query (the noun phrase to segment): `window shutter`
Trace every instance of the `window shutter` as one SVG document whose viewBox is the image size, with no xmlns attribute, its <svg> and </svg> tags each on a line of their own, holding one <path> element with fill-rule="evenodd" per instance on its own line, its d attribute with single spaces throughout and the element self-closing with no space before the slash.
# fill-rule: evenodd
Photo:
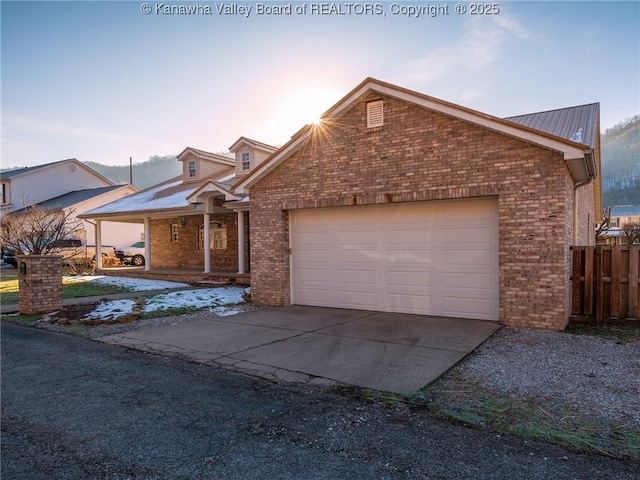
<svg viewBox="0 0 640 480">
<path fill-rule="evenodd" d="M 367 102 L 367 128 L 372 128 L 379 127 L 383 126 L 384 119 L 383 112 L 383 100 L 376 100 L 378 101 Z"/>
</svg>

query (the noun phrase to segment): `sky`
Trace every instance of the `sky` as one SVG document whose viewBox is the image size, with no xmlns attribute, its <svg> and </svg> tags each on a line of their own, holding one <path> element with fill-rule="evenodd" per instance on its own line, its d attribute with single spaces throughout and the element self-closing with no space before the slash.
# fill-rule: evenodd
<svg viewBox="0 0 640 480">
<path fill-rule="evenodd" d="M 504 117 L 596 102 L 601 102 L 601 131 L 640 113 L 640 2 L 550 1 L 503 1 L 481 11 L 466 2 L 383 1 L 379 2 L 269 1 L 261 2 L 177 1 L 0 1 L 1 93 L 1 167 L 30 166 L 71 158 L 113 165 L 144 162 L 154 155 L 176 155 L 188 146 L 213 152 L 226 151 L 241 135 L 278 147 L 367 78 L 374 78 L 499 117 Z M 193 15 L 182 12 L 191 6 Z"/>
</svg>

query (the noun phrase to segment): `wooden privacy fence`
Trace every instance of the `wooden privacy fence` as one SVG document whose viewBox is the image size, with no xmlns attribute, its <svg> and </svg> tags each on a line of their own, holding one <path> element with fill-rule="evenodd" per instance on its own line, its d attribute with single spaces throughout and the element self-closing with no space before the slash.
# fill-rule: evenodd
<svg viewBox="0 0 640 480">
<path fill-rule="evenodd" d="M 640 287 L 639 270 L 640 245 L 622 245 L 618 246 L 571 246 L 573 259 L 572 272 L 572 317 L 576 320 L 594 320 L 600 322 L 612 319 L 640 319 L 639 291 Z"/>
</svg>

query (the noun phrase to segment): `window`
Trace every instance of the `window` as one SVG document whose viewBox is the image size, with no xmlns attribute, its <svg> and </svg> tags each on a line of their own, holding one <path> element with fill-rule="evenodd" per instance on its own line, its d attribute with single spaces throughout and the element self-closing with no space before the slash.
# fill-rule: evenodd
<svg viewBox="0 0 640 480">
<path fill-rule="evenodd" d="M 383 106 L 383 100 L 375 100 L 367 103 L 367 128 L 371 128 L 382 127 L 384 123 Z"/>
<path fill-rule="evenodd" d="M 210 223 L 210 249 L 222 250 L 227 249 L 227 226 L 220 222 L 214 221 Z M 199 243 L 198 247 L 200 250 L 204 250 L 204 225 L 199 227 Z"/>
<path fill-rule="evenodd" d="M 189 178 L 194 178 L 196 175 L 196 161 L 194 160 L 190 160 L 188 163 L 188 174 Z"/>
<path fill-rule="evenodd" d="M 177 224 L 172 224 L 171 227 L 171 242 L 178 242 L 179 236 L 179 225 Z"/>
<path fill-rule="evenodd" d="M 8 204 L 10 203 L 9 192 L 9 184 L 3 182 L 1 185 L 1 191 L 2 199 L 1 204 L 3 205 Z"/>
<path fill-rule="evenodd" d="M 246 171 L 250 169 L 250 152 L 246 152 L 242 153 L 242 171 Z"/>
</svg>

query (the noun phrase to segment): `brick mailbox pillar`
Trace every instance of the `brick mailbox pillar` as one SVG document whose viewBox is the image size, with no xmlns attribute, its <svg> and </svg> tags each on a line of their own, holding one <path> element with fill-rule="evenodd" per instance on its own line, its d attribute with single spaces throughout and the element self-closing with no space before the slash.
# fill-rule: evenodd
<svg viewBox="0 0 640 480">
<path fill-rule="evenodd" d="M 21 314 L 30 315 L 53 312 L 62 308 L 63 304 L 62 281 L 62 262 L 60 256 L 40 255 L 18 255 L 17 260 L 19 289 L 19 310 Z"/>
</svg>

